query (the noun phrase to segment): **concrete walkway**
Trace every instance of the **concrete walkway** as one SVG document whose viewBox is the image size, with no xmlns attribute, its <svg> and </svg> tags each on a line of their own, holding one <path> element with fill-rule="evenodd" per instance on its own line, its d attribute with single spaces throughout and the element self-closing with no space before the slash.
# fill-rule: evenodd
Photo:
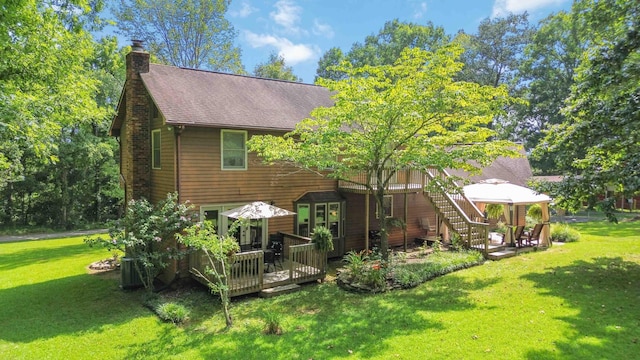
<svg viewBox="0 0 640 360">
<path fill-rule="evenodd" d="M 56 238 L 72 237 L 77 236 L 81 236 L 102 233 L 106 233 L 109 231 L 106 229 L 95 229 L 93 230 L 85 230 L 73 231 L 57 233 L 35 234 L 16 235 L 0 236 L 0 242 L 14 242 L 19 241 L 40 240 Z"/>
</svg>

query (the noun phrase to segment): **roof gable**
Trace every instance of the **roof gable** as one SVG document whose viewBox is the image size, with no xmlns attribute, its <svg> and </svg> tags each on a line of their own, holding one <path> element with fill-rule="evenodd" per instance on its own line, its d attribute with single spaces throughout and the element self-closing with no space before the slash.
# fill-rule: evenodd
<svg viewBox="0 0 640 360">
<path fill-rule="evenodd" d="M 197 70 L 154 64 L 150 64 L 149 72 L 140 74 L 146 88 L 168 125 L 208 126 L 253 129 L 292 130 L 298 122 L 310 116 L 310 111 L 319 106 L 329 106 L 333 104 L 329 91 L 325 88 L 314 85 Z"/>
</svg>

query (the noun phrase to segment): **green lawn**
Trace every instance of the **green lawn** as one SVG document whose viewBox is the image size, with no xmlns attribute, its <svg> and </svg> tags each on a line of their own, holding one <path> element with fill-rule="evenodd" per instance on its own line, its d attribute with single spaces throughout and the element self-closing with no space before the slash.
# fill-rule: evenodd
<svg viewBox="0 0 640 360">
<path fill-rule="evenodd" d="M 574 225 L 583 235 L 581 241 L 452 273 L 412 289 L 376 295 L 360 295 L 343 292 L 332 282 L 307 286 L 300 292 L 269 299 L 246 297 L 233 301 L 234 328 L 224 332 L 224 321 L 219 305 L 205 291 L 195 290 L 182 295 L 192 311 L 192 321 L 181 327 L 162 322 L 141 304 L 142 291 L 125 292 L 118 289 L 118 279 L 111 275 L 88 275 L 86 265 L 110 255 L 102 249 L 90 249 L 78 238 L 0 244 L 0 359 L 168 358 L 191 359 L 320 359 L 340 358 L 393 359 L 619 359 L 636 357 L 640 352 L 640 221 L 615 225 L 599 222 Z M 284 335 L 263 335 L 266 311 L 280 314 Z"/>
</svg>

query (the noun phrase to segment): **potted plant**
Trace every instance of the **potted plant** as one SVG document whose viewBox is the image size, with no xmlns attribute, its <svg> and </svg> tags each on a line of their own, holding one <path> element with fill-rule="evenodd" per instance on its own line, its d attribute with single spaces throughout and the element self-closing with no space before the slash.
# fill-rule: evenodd
<svg viewBox="0 0 640 360">
<path fill-rule="evenodd" d="M 333 240 L 333 236 L 330 230 L 323 226 L 317 226 L 313 229 L 313 233 L 311 237 L 312 241 L 315 245 L 316 249 L 319 251 L 326 252 L 334 250 Z"/>
</svg>

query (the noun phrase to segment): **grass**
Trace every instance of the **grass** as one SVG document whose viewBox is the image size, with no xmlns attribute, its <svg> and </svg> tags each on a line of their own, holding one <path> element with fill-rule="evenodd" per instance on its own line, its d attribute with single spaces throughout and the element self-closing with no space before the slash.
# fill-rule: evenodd
<svg viewBox="0 0 640 360">
<path fill-rule="evenodd" d="M 338 359 L 342 358 L 373 359 L 485 359 L 579 359 L 628 358 L 640 350 L 640 222 L 625 221 L 617 225 L 600 222 L 572 224 L 583 235 L 580 241 L 451 273 L 411 289 L 372 295 L 353 294 L 341 290 L 332 282 L 305 286 L 303 291 L 268 299 L 245 297 L 234 299 L 232 311 L 235 323 L 231 330 L 224 331 L 224 320 L 219 304 L 203 290 L 195 289 L 182 294 L 181 300 L 191 311 L 189 323 L 179 326 L 162 321 L 142 304 L 142 291 L 125 292 L 118 289 L 118 279 L 112 275 L 89 275 L 85 269 L 89 263 L 110 256 L 105 250 L 88 248 L 77 238 L 0 244 L 0 357 L 16 359 L 138 358 L 163 359 Z M 265 313 L 280 313 L 278 320 L 284 332 L 280 335 L 265 335 Z"/>
</svg>

